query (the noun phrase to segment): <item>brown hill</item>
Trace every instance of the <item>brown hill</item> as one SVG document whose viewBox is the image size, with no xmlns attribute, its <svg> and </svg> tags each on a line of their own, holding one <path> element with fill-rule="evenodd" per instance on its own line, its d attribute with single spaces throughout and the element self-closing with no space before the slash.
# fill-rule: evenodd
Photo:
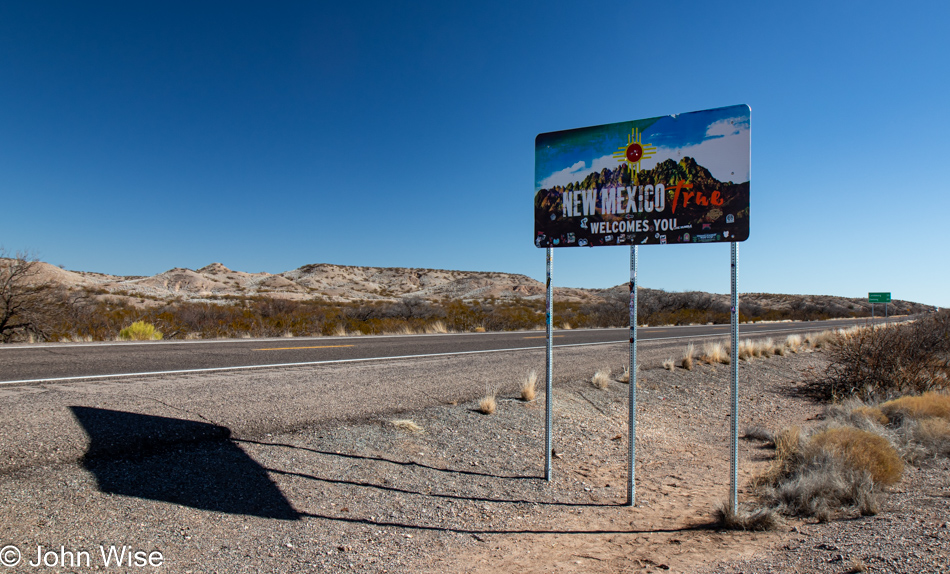
<svg viewBox="0 0 950 574">
<path fill-rule="evenodd" d="M 102 297 L 115 297 L 142 303 L 178 300 L 195 301 L 220 301 L 236 297 L 262 297 L 302 301 L 314 299 L 338 303 L 372 301 L 392 301 L 415 298 L 429 300 L 450 299 L 473 300 L 539 300 L 544 298 L 544 284 L 522 274 L 410 268 L 361 267 L 326 264 L 312 264 L 278 274 L 233 271 L 219 262 L 194 270 L 178 267 L 150 277 L 112 275 L 99 273 L 69 271 L 41 262 L 40 279 L 74 289 L 85 290 Z M 862 315 L 871 311 L 866 299 L 821 295 L 803 295 L 748 293 L 741 296 L 743 312 L 754 311 L 757 316 L 771 309 L 779 312 L 820 310 L 835 316 Z M 729 295 L 700 292 L 671 292 L 645 288 L 640 291 L 641 312 L 688 307 L 693 309 L 727 311 L 729 307 Z M 555 300 L 567 302 L 624 304 L 628 297 L 628 286 L 623 284 L 607 289 L 555 288 Z M 930 306 L 895 299 L 889 306 L 891 314 L 910 314 L 930 310 Z M 879 304 L 876 311 L 884 313 Z"/>
</svg>

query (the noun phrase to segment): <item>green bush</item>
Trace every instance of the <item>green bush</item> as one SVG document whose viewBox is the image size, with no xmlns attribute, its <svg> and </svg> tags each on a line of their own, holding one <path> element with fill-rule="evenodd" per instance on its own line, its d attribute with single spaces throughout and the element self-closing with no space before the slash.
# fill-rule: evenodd
<svg viewBox="0 0 950 574">
<path fill-rule="evenodd" d="M 162 340 L 163 334 L 156 330 L 155 326 L 144 321 L 136 321 L 129 326 L 121 330 L 119 334 L 120 338 L 124 340 L 134 340 L 138 341 L 151 340 Z"/>
</svg>

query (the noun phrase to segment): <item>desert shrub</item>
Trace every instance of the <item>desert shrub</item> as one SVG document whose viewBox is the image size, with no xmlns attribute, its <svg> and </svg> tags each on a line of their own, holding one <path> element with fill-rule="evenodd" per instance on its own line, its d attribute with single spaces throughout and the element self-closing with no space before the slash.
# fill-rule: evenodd
<svg viewBox="0 0 950 574">
<path fill-rule="evenodd" d="M 663 368 L 670 371 L 673 371 L 675 367 L 675 362 L 673 358 L 667 358 L 669 359 L 664 360 L 662 364 Z"/>
<path fill-rule="evenodd" d="M 156 330 L 155 326 L 144 321 L 137 321 L 120 331 L 119 336 L 122 340 L 133 340 L 138 341 L 155 340 L 159 340 L 163 337 L 162 333 Z"/>
<path fill-rule="evenodd" d="M 850 427 L 832 426 L 820 430 L 809 438 L 797 426 L 781 433 L 775 438 L 776 452 L 772 467 L 756 483 L 764 500 L 770 505 L 790 514 L 816 517 L 826 521 L 841 507 L 854 507 L 864 514 L 873 514 L 878 511 L 881 486 L 899 481 L 904 466 L 896 450 L 886 439 L 874 433 Z"/>
<path fill-rule="evenodd" d="M 858 396 L 865 400 L 882 400 L 902 394 L 921 394 L 929 391 L 948 388 L 950 373 L 950 312 L 945 311 L 910 323 L 878 328 L 864 328 L 837 336 L 830 350 L 831 362 L 824 378 L 810 385 L 810 391 L 820 398 L 834 400 L 851 396 Z"/>
</svg>

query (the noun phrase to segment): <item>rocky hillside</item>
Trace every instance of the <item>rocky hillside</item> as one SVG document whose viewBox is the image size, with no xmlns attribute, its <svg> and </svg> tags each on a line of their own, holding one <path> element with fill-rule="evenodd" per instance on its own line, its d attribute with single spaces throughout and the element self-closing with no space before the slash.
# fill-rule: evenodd
<svg viewBox="0 0 950 574">
<path fill-rule="evenodd" d="M 477 272 L 412 268 L 389 268 L 312 264 L 278 274 L 234 271 L 217 262 L 195 270 L 176 268 L 149 277 L 121 276 L 65 270 L 43 263 L 41 275 L 43 280 L 75 289 L 83 289 L 101 298 L 119 298 L 140 304 L 174 300 L 197 301 L 221 301 L 233 297 L 263 297 L 300 301 L 314 299 L 338 303 L 373 301 L 393 301 L 412 298 L 431 300 L 450 299 L 473 300 L 544 299 L 544 284 L 524 275 L 495 272 Z M 743 311 L 754 309 L 783 311 L 828 310 L 835 316 L 870 313 L 870 305 L 865 299 L 818 295 L 752 294 L 742 294 Z M 657 309 L 686 307 L 696 309 L 729 310 L 728 295 L 699 292 L 669 292 L 644 288 L 641 292 L 641 308 L 646 301 Z M 557 301 L 586 303 L 619 302 L 628 298 L 628 286 L 624 284 L 608 289 L 555 288 L 555 297 Z M 931 310 L 930 306 L 896 299 L 889 307 L 891 314 L 908 314 Z M 883 306 L 877 305 L 876 311 L 883 314 Z"/>
<path fill-rule="evenodd" d="M 44 280 L 74 288 L 84 288 L 96 294 L 151 300 L 218 300 L 229 297 L 266 297 L 295 300 L 319 299 L 334 302 L 371 301 L 394 301 L 402 298 L 483 300 L 490 299 L 544 298 L 544 284 L 524 275 L 495 272 L 475 272 L 412 268 L 386 268 L 312 264 L 279 274 L 253 273 L 232 270 L 219 263 L 213 263 L 196 270 L 176 268 L 148 277 L 131 276 L 127 277 L 96 273 L 68 271 L 43 263 L 41 276 Z M 586 300 L 595 297 L 591 291 L 582 289 L 557 288 L 557 298 L 567 300 Z"/>
</svg>

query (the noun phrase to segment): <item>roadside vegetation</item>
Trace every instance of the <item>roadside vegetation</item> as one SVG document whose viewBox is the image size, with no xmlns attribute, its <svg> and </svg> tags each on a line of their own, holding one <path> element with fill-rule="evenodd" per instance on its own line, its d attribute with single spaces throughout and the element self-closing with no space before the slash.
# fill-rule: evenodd
<svg viewBox="0 0 950 574">
<path fill-rule="evenodd" d="M 921 465 L 934 458 L 950 456 L 950 313 L 945 311 L 907 323 L 882 327 L 865 327 L 810 335 L 804 339 L 789 337 L 783 346 L 786 351 L 825 348 L 832 360 L 825 374 L 807 385 L 805 393 L 826 405 L 824 421 L 811 429 L 792 427 L 773 433 L 762 428 L 747 429 L 744 438 L 774 449 L 774 458 L 768 470 L 753 481 L 757 502 L 752 510 L 720 508 L 717 519 L 725 527 L 752 529 L 774 528 L 781 523 L 781 515 L 809 517 L 823 522 L 853 511 L 865 516 L 879 513 L 887 488 L 900 482 L 906 464 Z"/>
<path fill-rule="evenodd" d="M 42 280 L 39 261 L 29 253 L 10 254 L 0 247 L 0 342 L 83 341 L 115 340 L 131 323 L 144 322 L 153 325 L 166 339 L 304 336 L 339 336 L 502 331 L 541 329 L 544 325 L 544 300 L 523 298 L 474 300 L 402 298 L 392 300 L 339 303 L 316 297 L 302 302 L 267 296 L 214 296 L 205 301 L 165 300 L 147 295 L 89 287 L 72 289 Z M 728 324 L 730 320 L 728 304 L 704 292 L 672 292 L 642 288 L 638 298 L 638 319 L 644 325 Z M 596 292 L 602 298 L 596 302 L 554 301 L 555 329 L 627 327 L 629 296 L 623 289 L 609 289 Z M 809 302 L 778 294 L 773 297 L 780 309 L 742 302 L 740 309 L 740 322 L 791 320 L 810 320 L 867 316 L 866 310 L 858 306 L 842 307 L 819 301 Z"/>
</svg>

